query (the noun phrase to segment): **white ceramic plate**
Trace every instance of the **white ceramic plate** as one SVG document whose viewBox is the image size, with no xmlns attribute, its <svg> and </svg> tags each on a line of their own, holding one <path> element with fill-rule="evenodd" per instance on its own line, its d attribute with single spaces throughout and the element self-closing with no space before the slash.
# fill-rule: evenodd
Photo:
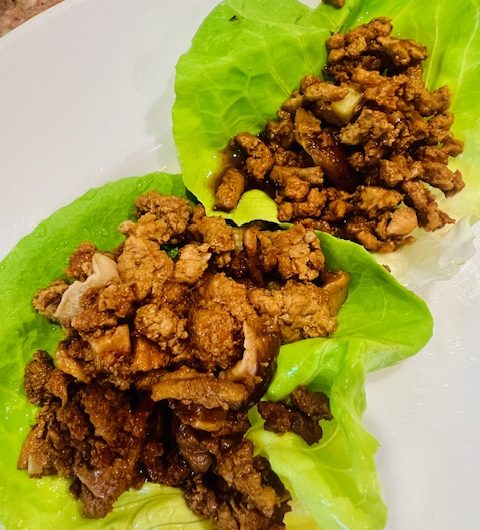
<svg viewBox="0 0 480 530">
<path fill-rule="evenodd" d="M 180 54 L 188 49 L 190 40 L 201 21 L 215 4 L 215 0 L 68 0 L 25 24 L 0 40 L 0 257 L 4 256 L 22 236 L 30 232 L 40 220 L 92 187 L 122 176 L 145 173 L 151 170 L 179 171 L 171 131 L 170 111 L 173 100 L 174 66 Z M 382 445 L 377 460 L 389 513 L 388 530 L 475 530 L 479 528 L 480 512 L 477 497 L 480 489 L 480 259 L 479 250 L 451 280 L 424 287 L 421 293 L 428 301 L 435 318 L 435 336 L 424 351 L 400 365 L 370 376 L 367 386 L 368 402 L 366 424 Z"/>
</svg>

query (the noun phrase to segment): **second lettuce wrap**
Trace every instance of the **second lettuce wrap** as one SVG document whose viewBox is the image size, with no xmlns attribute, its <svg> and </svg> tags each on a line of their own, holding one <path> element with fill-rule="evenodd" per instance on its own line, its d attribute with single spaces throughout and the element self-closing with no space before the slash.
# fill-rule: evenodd
<svg viewBox="0 0 480 530">
<path fill-rule="evenodd" d="M 401 249 L 381 262 L 389 264 L 398 278 L 402 274 L 402 282 L 419 289 L 433 279 L 444 279 L 452 276 L 473 252 L 471 225 L 480 215 L 480 108 L 478 104 L 480 93 L 480 0 L 470 0 L 459 6 L 448 0 L 405 1 L 385 0 L 347 0 L 341 10 L 325 4 L 312 9 L 295 0 L 224 0 L 204 21 L 193 39 L 191 48 L 178 62 L 175 88 L 176 100 L 173 111 L 174 135 L 186 186 L 206 207 L 208 212 L 213 212 L 215 175 L 220 165 L 220 150 L 224 149 L 232 136 L 243 131 L 257 134 L 267 121 L 275 117 L 277 110 L 306 74 L 320 75 L 326 60 L 325 42 L 332 32 L 344 32 L 379 16 L 392 18 L 394 35 L 415 40 L 428 47 L 429 55 L 424 70 L 424 78 L 429 89 L 448 85 L 453 95 L 451 110 L 455 115 L 453 130 L 456 136 L 465 141 L 465 152 L 451 164 L 452 169 L 461 169 L 467 188 L 456 196 L 441 204 L 441 208 L 462 222 L 433 234 L 419 232 L 417 244 Z M 225 216 L 240 224 L 256 219 L 275 221 L 277 217 L 276 204 L 261 190 L 250 190 L 244 194 L 237 208 Z"/>
</svg>

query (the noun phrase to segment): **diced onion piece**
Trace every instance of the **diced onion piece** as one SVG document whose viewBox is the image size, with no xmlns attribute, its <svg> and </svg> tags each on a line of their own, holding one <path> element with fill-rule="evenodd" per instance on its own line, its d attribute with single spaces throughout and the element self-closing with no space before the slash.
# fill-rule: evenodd
<svg viewBox="0 0 480 530">
<path fill-rule="evenodd" d="M 70 320 L 80 313 L 81 309 L 81 298 L 89 289 L 102 287 L 119 278 L 116 262 L 101 253 L 94 253 L 92 260 L 92 266 L 93 272 L 84 282 L 76 281 L 68 287 L 68 289 L 63 293 L 61 301 L 54 315 L 55 318 L 61 321 Z"/>
<path fill-rule="evenodd" d="M 331 107 L 337 117 L 344 123 L 349 123 L 357 108 L 362 98 L 362 94 L 353 89 L 349 87 L 348 90 L 348 94 L 341 100 L 334 102 L 332 102 Z"/>
</svg>

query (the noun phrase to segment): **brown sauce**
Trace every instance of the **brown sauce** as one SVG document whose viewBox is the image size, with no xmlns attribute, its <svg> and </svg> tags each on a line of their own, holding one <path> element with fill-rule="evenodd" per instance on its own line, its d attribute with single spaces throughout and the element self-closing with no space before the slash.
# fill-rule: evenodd
<svg viewBox="0 0 480 530">
<path fill-rule="evenodd" d="M 220 159 L 219 168 L 209 183 L 213 194 L 215 194 L 222 180 L 223 175 L 228 168 L 235 168 L 241 171 L 247 178 L 247 184 L 245 190 L 246 191 L 254 189 L 258 189 L 264 192 L 273 199 L 275 199 L 275 184 L 267 177 L 261 182 L 260 182 L 250 177 L 245 169 L 245 162 L 248 156 L 245 153 L 243 149 L 231 143 L 220 152 Z"/>
</svg>

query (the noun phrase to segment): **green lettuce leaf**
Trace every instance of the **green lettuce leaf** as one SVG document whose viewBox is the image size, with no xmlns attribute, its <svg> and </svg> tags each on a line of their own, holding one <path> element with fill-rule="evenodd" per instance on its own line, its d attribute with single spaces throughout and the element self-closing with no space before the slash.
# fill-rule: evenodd
<svg viewBox="0 0 480 530">
<path fill-rule="evenodd" d="M 337 529 L 343 528 L 376 530 L 383 527 L 386 516 L 373 460 L 378 443 L 363 429 L 361 418 L 365 405 L 363 382 L 367 371 L 395 363 L 419 350 L 431 336 L 432 324 L 431 317 L 424 303 L 404 288 L 365 251 L 356 245 L 319 233 L 329 269 L 346 269 L 352 277 L 348 298 L 340 312 L 338 330 L 330 339 L 311 339 L 282 347 L 275 376 L 267 396 L 279 400 L 301 383 L 329 392 L 335 420 L 324 425 L 325 437 L 321 443 L 309 448 L 293 433 L 282 437 L 263 431 L 259 417 L 252 411 L 252 428 L 249 435 L 254 441 L 258 452 L 268 455 L 274 468 L 285 480 L 294 495 L 295 509 L 287 518 L 290 529 L 312 528 Z M 119 223 L 132 215 L 134 198 L 152 187 L 162 193 L 185 196 L 185 189 L 179 176 L 155 173 L 142 177 L 124 179 L 90 191 L 43 222 L 0 263 L 0 309 L 3 320 L 0 330 L 0 402 L 4 414 L 0 427 L 0 521 L 7 529 L 38 530 L 53 528 L 105 528 L 119 530 L 134 528 L 210 528 L 210 524 L 197 519 L 186 506 L 179 490 L 152 485 L 122 495 L 111 514 L 100 521 L 82 520 L 78 505 L 68 492 L 68 483 L 58 478 L 29 479 L 27 472 L 15 470 L 21 445 L 34 419 L 35 408 L 27 403 L 22 387 L 24 365 L 35 350 L 41 348 L 53 353 L 61 334 L 59 327 L 49 323 L 33 311 L 30 302 L 36 290 L 47 285 L 62 273 L 69 255 L 82 241 L 90 240 L 103 249 L 113 249 L 123 238 L 115 231 Z M 297 461 L 294 470 L 289 464 L 293 457 Z"/>
<path fill-rule="evenodd" d="M 415 39 L 428 47 L 430 55 L 425 68 L 425 79 L 430 89 L 448 85 L 453 93 L 452 110 L 455 114 L 454 133 L 466 143 L 464 154 L 452 162 L 451 167 L 461 169 L 467 186 L 465 191 L 441 203 L 441 207 L 456 218 L 469 217 L 468 226 L 480 216 L 480 108 L 478 104 L 480 93 L 480 0 L 468 0 L 461 7 L 449 0 L 403 0 L 347 0 L 345 7 L 339 10 L 323 4 L 313 10 L 295 0 L 279 0 L 273 3 L 266 0 L 225 0 L 207 17 L 193 39 L 191 49 L 178 61 L 175 87 L 176 99 L 173 111 L 174 135 L 186 187 L 212 212 L 214 201 L 215 176 L 221 164 L 220 150 L 224 149 L 232 136 L 240 131 L 260 132 L 267 120 L 274 118 L 281 103 L 298 85 L 301 77 L 312 73 L 319 74 L 326 60 L 325 41 L 332 31 L 344 31 L 378 16 L 392 17 L 395 35 Z M 425 277 L 443 278 L 454 273 L 473 253 L 472 232 L 464 228 L 453 233 L 457 245 L 431 244 L 431 234 L 417 231 L 421 251 L 402 249 L 388 262 L 397 277 L 403 274 L 402 281 L 413 288 L 419 288 L 425 281 Z M 255 219 L 276 220 L 276 206 L 264 192 L 251 190 L 244 194 L 237 208 L 225 216 L 240 224 Z M 451 227 L 441 231 L 442 238 Z M 418 255 L 426 258 L 418 264 Z M 445 261 L 452 266 L 445 269 Z M 196 145 L 192 149 L 192 136 Z"/>
</svg>

